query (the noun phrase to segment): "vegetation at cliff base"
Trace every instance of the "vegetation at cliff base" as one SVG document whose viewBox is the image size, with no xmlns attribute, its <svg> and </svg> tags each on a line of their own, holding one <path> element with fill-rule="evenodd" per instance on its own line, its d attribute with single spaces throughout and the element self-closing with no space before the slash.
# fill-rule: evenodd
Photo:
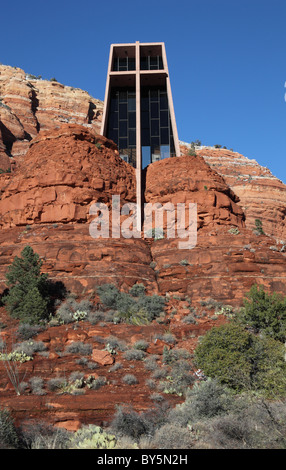
<svg viewBox="0 0 286 470">
<path fill-rule="evenodd" d="M 202 368 L 206 376 L 217 379 L 220 383 L 233 389 L 237 392 L 248 391 L 254 391 L 269 398 L 286 397 L 286 378 L 285 345 L 286 309 L 286 299 L 276 294 L 267 294 L 264 289 L 253 286 L 247 295 L 248 299 L 236 318 L 230 322 L 219 327 L 213 328 L 202 337 L 195 351 L 195 361 L 198 367 Z"/>
<path fill-rule="evenodd" d="M 12 317 L 32 324 L 38 323 L 41 320 L 47 319 L 48 315 L 48 306 L 49 302 L 48 293 L 48 275 L 41 273 L 42 261 L 39 256 L 30 246 L 26 246 L 22 251 L 20 257 L 16 256 L 8 270 L 6 277 L 9 288 L 8 292 L 2 299 Z"/>
</svg>

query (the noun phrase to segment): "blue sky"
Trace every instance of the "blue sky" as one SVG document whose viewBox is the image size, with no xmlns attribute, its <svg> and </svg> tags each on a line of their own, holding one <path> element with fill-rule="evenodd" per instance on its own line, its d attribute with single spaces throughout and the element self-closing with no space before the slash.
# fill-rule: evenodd
<svg viewBox="0 0 286 470">
<path fill-rule="evenodd" d="M 179 139 L 188 142 L 199 139 L 206 145 L 220 144 L 257 160 L 261 165 L 266 166 L 286 184 L 286 87 L 286 0 L 280 0 L 143 0 L 99 1 L 49 0 L 49 2 L 29 0 L 25 2 L 15 1 L 1 4 L 0 53 L 0 62 L 6 65 L 17 66 L 32 74 L 48 79 L 54 76 L 61 83 L 86 90 L 95 98 L 104 100 L 105 84 L 110 43 L 131 42 L 165 42 L 171 82 Z"/>
</svg>

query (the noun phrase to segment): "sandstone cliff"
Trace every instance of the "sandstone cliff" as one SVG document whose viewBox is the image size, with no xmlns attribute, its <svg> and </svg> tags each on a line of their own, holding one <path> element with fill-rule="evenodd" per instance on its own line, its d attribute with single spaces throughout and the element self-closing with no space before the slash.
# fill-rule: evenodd
<svg viewBox="0 0 286 470">
<path fill-rule="evenodd" d="M 98 300 L 95 293 L 99 284 L 111 283 L 126 291 L 137 282 L 144 284 L 148 294 L 159 293 L 169 298 L 164 322 L 141 326 L 106 322 L 93 324 L 86 321 L 73 324 L 50 326 L 35 337 L 35 341 L 42 341 L 46 349 L 35 354 L 33 361 L 24 364 L 25 380 L 41 376 L 46 389 L 37 396 L 29 384 L 19 397 L 8 380 L 3 361 L 0 365 L 0 390 L 3 404 L 12 410 L 17 423 L 42 420 L 70 430 L 78 429 L 83 423 L 104 423 L 110 421 L 118 403 L 130 405 L 141 411 L 152 405 L 151 392 L 146 381 L 152 377 L 141 360 L 130 364 L 122 351 L 117 351 L 115 361 L 122 366 L 112 371 L 109 366 L 114 360 L 114 355 L 108 364 L 102 364 L 96 355 L 110 337 L 115 336 L 131 346 L 140 338 L 149 342 L 146 358 L 156 354 L 162 366 L 163 349 L 171 345 L 155 337 L 169 330 L 174 335 L 177 347 L 192 352 L 200 336 L 212 327 L 226 321 L 222 314 L 212 318 L 213 309 L 204 311 L 203 303 L 211 307 L 216 302 L 240 307 L 245 294 L 254 283 L 262 284 L 271 292 L 286 293 L 286 251 L 281 241 L 285 240 L 285 186 L 267 170 L 239 154 L 225 150 L 201 149 L 196 156 L 187 156 L 187 149 L 182 147 L 182 156 L 157 162 L 148 167 L 144 176 L 145 187 L 143 201 L 149 203 L 197 203 L 197 245 L 192 249 L 179 249 L 177 238 L 112 238 L 94 239 L 89 232 L 89 225 L 92 220 L 89 210 L 93 202 L 104 202 L 109 208 L 113 194 L 120 195 L 121 203 L 136 201 L 136 171 L 120 158 L 115 144 L 98 134 L 102 103 L 80 90 L 73 90 L 58 83 L 33 79 L 19 69 L 0 66 L 0 170 L 0 281 L 0 296 L 6 287 L 5 273 L 14 259 L 28 243 L 43 259 L 43 269 L 52 280 L 61 282 L 80 299 Z M 79 353 L 67 354 L 67 347 L 79 341 L 93 348 L 92 359 L 96 366 L 94 377 L 106 377 L 106 382 L 102 390 L 85 390 L 83 395 L 55 392 L 48 388 L 48 380 L 78 372 L 90 377 L 89 361 L 83 362 Z M 9 318 L 4 307 L 0 307 L 0 324 L 6 326 L 0 336 L 11 345 L 17 335 L 17 321 Z M 121 381 L 126 372 L 136 373 L 139 382 L 131 387 Z M 261 219 L 265 235 L 254 231 L 256 218 Z M 190 324 L 183 321 L 193 310 L 197 315 Z M 180 402 L 180 397 L 168 394 L 170 405 Z"/>
<path fill-rule="evenodd" d="M 240 199 L 239 204 L 245 213 L 246 219 L 246 226 L 251 229 L 255 229 L 255 219 L 261 220 L 264 232 L 282 243 L 286 243 L 286 185 L 271 173 L 269 169 L 258 164 L 254 159 L 250 159 L 238 153 L 225 149 L 214 149 L 205 148 L 197 150 L 197 153 L 204 158 L 207 163 L 221 175 L 229 186 Z"/>
<path fill-rule="evenodd" d="M 0 169 L 7 170 L 13 162 L 13 158 L 25 155 L 31 139 L 35 137 L 40 130 L 47 130 L 65 123 L 76 123 L 99 132 L 103 108 L 103 104 L 100 100 L 92 98 L 87 92 L 80 89 L 62 85 L 56 81 L 42 80 L 27 74 L 21 68 L 0 65 Z"/>
<path fill-rule="evenodd" d="M 114 238 L 94 239 L 89 232 L 89 224 L 93 217 L 89 215 L 89 208 L 95 202 L 103 202 L 110 206 L 112 195 L 120 195 L 122 203 L 135 201 L 136 181 L 134 169 L 120 158 L 113 142 L 109 141 L 83 126 L 64 124 L 60 128 L 40 132 L 31 142 L 25 157 L 18 157 L 16 166 L 12 173 L 0 175 L 1 198 L 0 203 L 1 249 L 0 279 L 1 287 L 5 288 L 5 273 L 14 256 L 19 253 L 25 244 L 30 244 L 46 261 L 45 268 L 53 279 L 62 280 L 68 288 L 78 293 L 91 293 L 99 283 L 114 282 L 124 289 L 129 287 L 137 281 L 143 282 L 150 292 L 170 293 L 179 292 L 189 295 L 197 302 L 207 297 L 215 297 L 222 302 L 238 304 L 253 283 L 262 283 L 272 290 L 284 292 L 286 283 L 285 256 L 282 245 L 266 235 L 258 235 L 245 225 L 245 215 L 239 204 L 239 199 L 222 176 L 208 165 L 202 157 L 183 156 L 154 163 L 147 168 L 144 198 L 146 202 L 177 203 L 197 202 L 197 220 L 198 236 L 197 245 L 191 250 L 178 248 L 178 239 L 153 240 L 149 238 Z"/>
</svg>

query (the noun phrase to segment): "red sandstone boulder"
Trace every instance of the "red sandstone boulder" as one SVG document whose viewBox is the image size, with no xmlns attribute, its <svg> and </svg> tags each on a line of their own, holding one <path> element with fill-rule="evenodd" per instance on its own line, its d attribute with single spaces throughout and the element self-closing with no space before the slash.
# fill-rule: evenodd
<svg viewBox="0 0 286 470">
<path fill-rule="evenodd" d="M 103 366 L 110 365 L 112 365 L 114 362 L 114 357 L 107 351 L 103 350 L 93 349 L 92 354 L 92 360 Z"/>
</svg>

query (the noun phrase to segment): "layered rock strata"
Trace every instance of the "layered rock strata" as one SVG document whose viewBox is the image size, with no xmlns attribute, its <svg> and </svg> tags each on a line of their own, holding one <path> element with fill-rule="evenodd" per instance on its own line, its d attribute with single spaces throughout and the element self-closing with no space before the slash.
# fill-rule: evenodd
<svg viewBox="0 0 286 470">
<path fill-rule="evenodd" d="M 202 157 L 185 156 L 163 160 L 149 166 L 146 173 L 145 202 L 165 204 L 170 203 L 175 208 L 178 203 L 197 203 L 197 240 L 194 249 L 180 249 L 177 236 L 158 240 L 144 236 L 140 238 L 93 238 L 89 230 L 94 215 L 90 215 L 90 208 L 94 202 L 104 202 L 110 210 L 113 195 L 120 195 L 121 204 L 136 201 L 136 181 L 134 169 L 120 158 L 113 143 L 81 126 L 65 124 L 61 128 L 50 131 L 42 131 L 31 141 L 29 150 L 24 157 L 19 158 L 15 170 L 10 174 L 0 175 L 2 191 L 0 203 L 1 223 L 2 228 L 0 241 L 1 257 L 0 273 L 1 287 L 5 289 L 5 273 L 14 256 L 20 252 L 27 243 L 45 260 L 44 268 L 52 279 L 61 280 L 69 289 L 81 294 L 94 292 L 98 284 L 111 282 L 126 290 L 136 282 L 142 282 L 150 292 L 169 293 L 179 292 L 187 294 L 196 302 L 213 296 L 223 302 L 239 304 L 252 283 L 262 283 L 270 289 L 285 292 L 286 275 L 284 248 L 271 237 L 256 234 L 245 226 L 245 216 L 238 197 L 227 184 L 224 178 L 208 165 Z"/>
<path fill-rule="evenodd" d="M 29 142 L 38 134 L 39 130 L 48 130 L 66 123 L 82 125 L 92 130 L 99 131 L 103 108 L 103 102 L 92 97 L 87 92 L 74 87 L 65 86 L 54 80 L 43 80 L 26 73 L 21 68 L 0 65 L 0 169 L 5 171 L 13 164 L 14 159 L 25 154 L 29 146 Z"/>
<path fill-rule="evenodd" d="M 286 243 L 286 185 L 271 173 L 269 169 L 258 164 L 256 160 L 248 158 L 238 153 L 225 149 L 215 149 L 203 148 L 197 150 L 197 154 L 203 157 L 208 164 L 222 176 L 227 184 L 240 199 L 239 204 L 245 213 L 246 219 L 246 226 L 251 229 L 256 230 L 255 220 L 258 219 L 262 222 L 263 231 L 274 238 L 279 242 Z"/>
</svg>

